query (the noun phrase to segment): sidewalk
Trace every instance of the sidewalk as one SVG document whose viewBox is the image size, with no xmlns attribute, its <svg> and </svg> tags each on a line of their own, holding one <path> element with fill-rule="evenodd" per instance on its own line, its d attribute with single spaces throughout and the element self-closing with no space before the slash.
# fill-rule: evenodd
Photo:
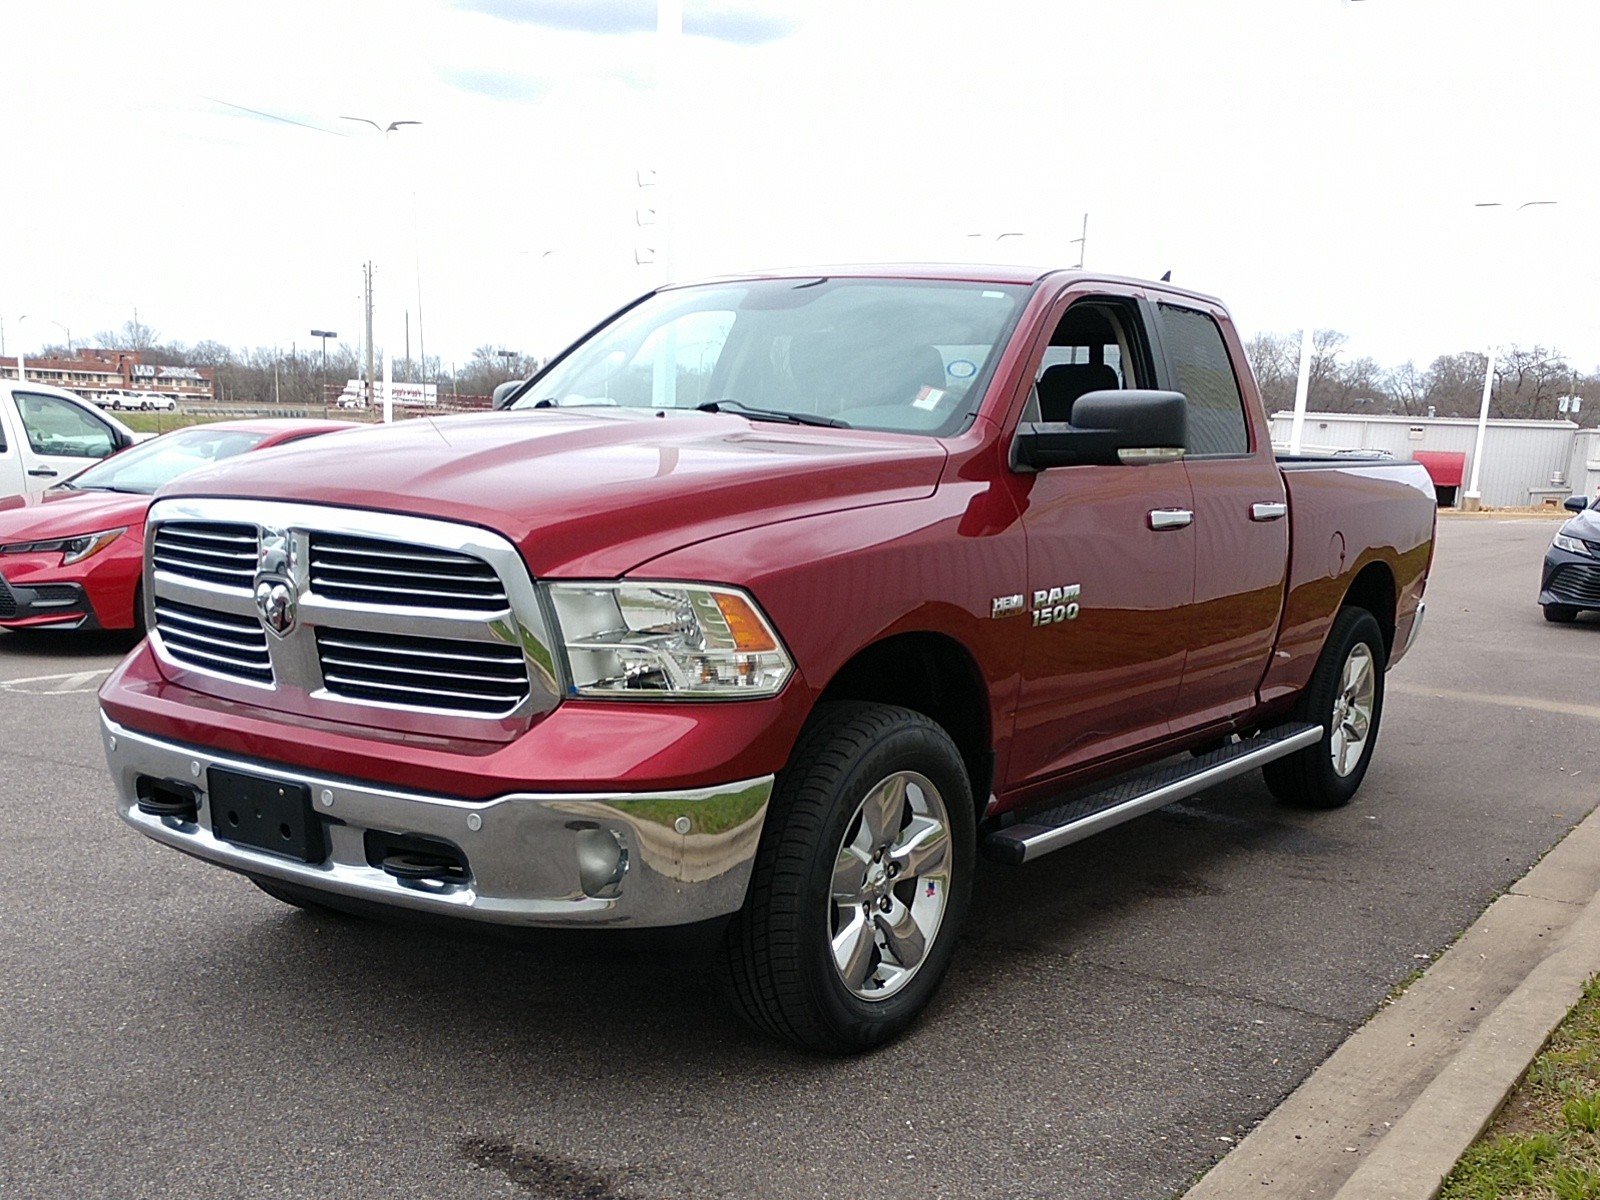
<svg viewBox="0 0 1600 1200">
<path fill-rule="evenodd" d="M 1580 996 L 1586 979 L 1600 971 L 1600 812 L 1597 808 L 1501 897 L 1409 988 L 1362 1027 L 1190 1191 L 1182 1200 L 1333 1198 L 1337 1200 L 1431 1200 L 1459 1157 L 1485 1128 L 1532 1059 Z"/>
</svg>

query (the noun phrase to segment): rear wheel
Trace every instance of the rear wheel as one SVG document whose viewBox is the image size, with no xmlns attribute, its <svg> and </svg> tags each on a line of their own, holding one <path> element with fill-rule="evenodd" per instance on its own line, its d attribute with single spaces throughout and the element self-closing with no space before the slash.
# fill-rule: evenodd
<svg viewBox="0 0 1600 1200">
<path fill-rule="evenodd" d="M 1555 623 L 1569 623 L 1575 620 L 1579 612 L 1577 608 L 1570 606 L 1558 604 L 1544 604 L 1542 608 L 1545 620 Z"/>
<path fill-rule="evenodd" d="M 730 924 L 720 963 L 724 986 L 734 1006 L 758 1030 L 805 1048 L 832 1053 L 856 1052 L 883 1043 L 904 1030 L 926 1006 L 948 966 L 968 904 L 974 852 L 974 805 L 963 759 L 945 731 L 925 716 L 902 708 L 853 702 L 826 706 L 812 721 L 774 793 L 744 908 Z"/>
<path fill-rule="evenodd" d="M 1362 783 L 1376 744 L 1383 704 L 1386 651 L 1381 629 L 1371 613 L 1361 608 L 1344 608 L 1336 618 L 1310 682 L 1297 705 L 1292 719 L 1322 725 L 1324 734 L 1315 744 L 1262 768 L 1268 789 L 1283 803 L 1309 808 L 1334 808 L 1348 803 Z"/>
</svg>

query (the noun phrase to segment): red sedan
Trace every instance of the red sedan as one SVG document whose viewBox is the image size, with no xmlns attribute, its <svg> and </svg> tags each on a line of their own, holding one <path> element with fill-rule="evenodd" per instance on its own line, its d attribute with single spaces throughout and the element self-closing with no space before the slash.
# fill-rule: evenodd
<svg viewBox="0 0 1600 1200">
<path fill-rule="evenodd" d="M 0 500 L 0 628 L 143 629 L 144 619 L 140 594 L 145 517 L 156 489 L 182 474 L 245 452 L 254 452 L 357 426 L 349 422 L 310 420 L 246 420 L 192 426 L 140 444 L 92 466 L 46 492 Z"/>
</svg>

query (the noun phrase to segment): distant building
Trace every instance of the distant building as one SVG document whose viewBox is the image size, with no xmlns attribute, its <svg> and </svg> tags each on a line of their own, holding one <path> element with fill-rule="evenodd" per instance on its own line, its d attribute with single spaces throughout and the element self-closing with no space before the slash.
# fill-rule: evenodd
<svg viewBox="0 0 1600 1200">
<path fill-rule="evenodd" d="M 1571 420 L 1493 419 L 1488 421 L 1480 484 L 1483 504 L 1488 507 L 1523 507 L 1557 503 L 1570 494 L 1596 495 L 1600 485 L 1600 429 L 1581 429 Z M 1303 452 L 1312 453 L 1369 450 L 1404 459 L 1417 458 L 1432 474 L 1442 504 L 1455 504 L 1470 483 L 1477 419 L 1307 412 L 1303 434 Z M 1294 414 L 1282 411 L 1272 414 L 1272 437 L 1275 447 L 1288 446 Z"/>
<path fill-rule="evenodd" d="M 135 350 L 95 350 L 84 350 L 72 358 L 24 358 L 27 379 L 70 390 L 88 400 L 100 402 L 110 393 L 126 391 L 152 392 L 173 398 L 181 403 L 204 404 L 215 399 L 213 369 L 142 363 L 140 352 Z M 0 357 L 0 378 L 18 378 L 16 357 Z"/>
</svg>

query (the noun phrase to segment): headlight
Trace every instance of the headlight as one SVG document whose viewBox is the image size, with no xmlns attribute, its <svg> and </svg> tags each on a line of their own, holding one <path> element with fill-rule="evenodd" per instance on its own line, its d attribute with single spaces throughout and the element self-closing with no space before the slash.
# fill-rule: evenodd
<svg viewBox="0 0 1600 1200">
<path fill-rule="evenodd" d="M 1589 542 L 1558 532 L 1553 539 L 1553 545 L 1557 548 L 1570 552 L 1594 557 L 1594 552 Z"/>
<path fill-rule="evenodd" d="M 125 532 L 125 527 L 101 532 L 72 537 L 33 542 L 15 543 L 0 547 L 0 553 L 7 554 L 62 552 L 63 556 L 62 565 L 70 565 L 91 558 L 109 546 Z"/>
<path fill-rule="evenodd" d="M 759 698 L 778 693 L 794 668 L 768 622 L 745 592 L 731 588 L 677 583 L 553 584 L 549 586 L 577 695 L 641 698 Z"/>
</svg>

